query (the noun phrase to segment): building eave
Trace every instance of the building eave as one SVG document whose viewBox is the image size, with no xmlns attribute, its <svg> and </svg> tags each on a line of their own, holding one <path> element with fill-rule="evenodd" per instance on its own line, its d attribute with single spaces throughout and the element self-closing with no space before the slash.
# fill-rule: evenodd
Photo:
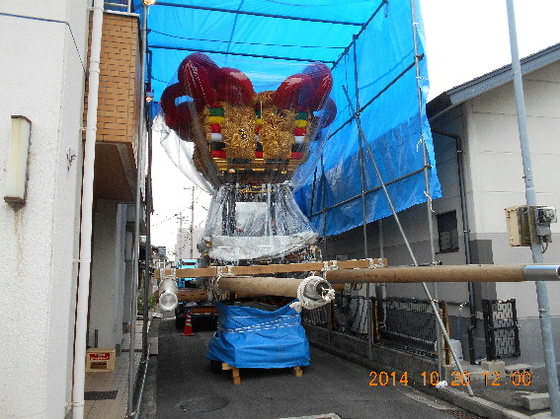
<svg viewBox="0 0 560 419">
<path fill-rule="evenodd" d="M 512 65 L 509 64 L 500 68 L 457 86 L 444 92 L 432 100 L 427 105 L 427 114 L 429 119 L 433 119 L 443 112 L 463 103 L 468 100 L 485 93 L 493 89 L 513 81 L 513 74 Z M 531 55 L 521 59 L 521 71 L 523 75 L 530 73 L 554 62 L 560 60 L 560 43 L 558 43 Z"/>
</svg>

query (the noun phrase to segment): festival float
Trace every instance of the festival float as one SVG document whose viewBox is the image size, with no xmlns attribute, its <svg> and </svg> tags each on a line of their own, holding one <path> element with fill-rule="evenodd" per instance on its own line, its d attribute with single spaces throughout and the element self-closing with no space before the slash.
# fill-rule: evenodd
<svg viewBox="0 0 560 419">
<path fill-rule="evenodd" d="M 286 78 L 276 90 L 256 92 L 250 79 L 238 69 L 217 66 L 206 54 L 194 53 L 184 59 L 177 72 L 178 81 L 166 88 L 162 95 L 161 105 L 166 125 L 184 141 L 193 143 L 192 165 L 214 189 L 214 195 L 206 224 L 205 239 L 201 250 L 208 263 L 253 263 L 260 260 L 280 260 L 315 243 L 318 237 L 293 199 L 290 182 L 295 171 L 309 156 L 310 144 L 319 140 L 321 130 L 330 124 L 336 114 L 336 105 L 329 95 L 332 85 L 332 76 L 328 67 L 320 63 L 309 64 L 302 72 Z"/>
<path fill-rule="evenodd" d="M 227 266 L 268 266 L 315 261 L 321 259 L 316 244 L 318 236 L 294 200 L 291 181 L 295 172 L 319 147 L 323 132 L 336 116 L 336 104 L 329 96 L 333 82 L 331 71 L 326 65 L 318 62 L 307 65 L 301 71 L 284 79 L 275 90 L 256 91 L 250 78 L 238 69 L 218 66 L 208 55 L 193 52 L 182 61 L 177 71 L 176 80 L 165 89 L 161 97 L 161 115 L 169 134 L 173 131 L 181 142 L 190 144 L 189 162 L 214 191 L 205 226 L 204 239 L 199 245 L 202 266 L 221 270 Z M 282 368 L 309 365 L 309 348 L 301 322 L 300 311 L 303 303 L 308 307 L 324 304 L 333 298 L 334 292 L 324 279 L 311 275 L 302 282 L 301 276 L 309 269 L 300 266 L 296 278 L 280 278 L 277 285 L 258 290 L 263 283 L 270 283 L 271 278 L 255 273 L 244 277 L 245 281 L 259 281 L 259 286 L 242 285 L 238 277 L 230 287 L 232 291 L 224 292 L 222 278 L 229 274 L 207 275 L 203 286 L 209 290 L 219 312 L 218 331 L 210 343 L 208 358 L 221 362 L 228 368 Z M 197 274 L 191 268 L 189 275 Z"/>
</svg>

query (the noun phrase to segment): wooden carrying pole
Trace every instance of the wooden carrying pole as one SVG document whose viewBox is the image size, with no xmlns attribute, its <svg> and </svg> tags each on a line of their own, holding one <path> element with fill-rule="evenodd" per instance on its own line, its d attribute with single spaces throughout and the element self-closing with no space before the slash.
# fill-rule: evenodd
<svg viewBox="0 0 560 419">
<path fill-rule="evenodd" d="M 297 289 L 302 280 L 297 278 L 284 278 L 262 277 L 232 277 L 224 276 L 219 279 L 218 286 L 220 290 L 227 291 L 260 295 L 282 296 L 291 297 L 297 297 Z"/>
<path fill-rule="evenodd" d="M 306 279 L 294 278 L 260 277 L 230 276 L 224 276 L 219 279 L 218 286 L 220 290 L 253 295 L 282 296 L 289 297 L 297 297 L 297 291 L 300 284 Z M 344 288 L 339 284 L 333 287 L 325 281 L 321 280 L 314 283 L 304 294 L 305 295 L 314 298 L 308 294 L 315 294 L 316 298 L 324 290 L 332 288 L 339 290 Z"/>
</svg>

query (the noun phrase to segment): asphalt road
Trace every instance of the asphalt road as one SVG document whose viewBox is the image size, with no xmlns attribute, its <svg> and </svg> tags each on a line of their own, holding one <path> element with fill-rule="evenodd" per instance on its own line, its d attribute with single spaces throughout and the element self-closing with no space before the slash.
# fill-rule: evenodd
<svg viewBox="0 0 560 419">
<path fill-rule="evenodd" d="M 350 363 L 315 348 L 311 348 L 311 365 L 304 368 L 303 377 L 296 377 L 291 369 L 240 369 L 241 385 L 233 385 L 230 371 L 213 370 L 210 361 L 205 358 L 206 349 L 213 332 L 195 323 L 195 336 L 182 336 L 182 331 L 175 328 L 174 318 L 166 318 L 152 322 L 152 334 L 159 334 L 159 355 L 151 357 L 141 418 L 148 419 L 275 419 L 317 415 L 326 418 L 328 413 L 335 413 L 342 419 L 399 418 L 415 418 L 446 419 L 454 418 L 471 419 L 476 417 L 402 383 L 370 386 L 370 371 L 358 365 Z"/>
</svg>

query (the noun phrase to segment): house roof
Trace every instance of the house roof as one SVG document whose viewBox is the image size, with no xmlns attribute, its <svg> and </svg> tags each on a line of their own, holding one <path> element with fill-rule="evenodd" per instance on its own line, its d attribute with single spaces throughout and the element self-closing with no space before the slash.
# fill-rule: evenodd
<svg viewBox="0 0 560 419">
<path fill-rule="evenodd" d="M 466 101 L 500 86 L 513 81 L 513 76 L 512 65 L 509 64 L 490 72 L 455 87 L 444 92 L 432 100 L 427 105 L 427 115 L 430 120 L 441 113 Z M 553 62 L 560 60 L 560 42 L 540 51 L 521 59 L 521 68 L 522 74 L 527 74 L 533 71 L 541 68 Z"/>
</svg>

